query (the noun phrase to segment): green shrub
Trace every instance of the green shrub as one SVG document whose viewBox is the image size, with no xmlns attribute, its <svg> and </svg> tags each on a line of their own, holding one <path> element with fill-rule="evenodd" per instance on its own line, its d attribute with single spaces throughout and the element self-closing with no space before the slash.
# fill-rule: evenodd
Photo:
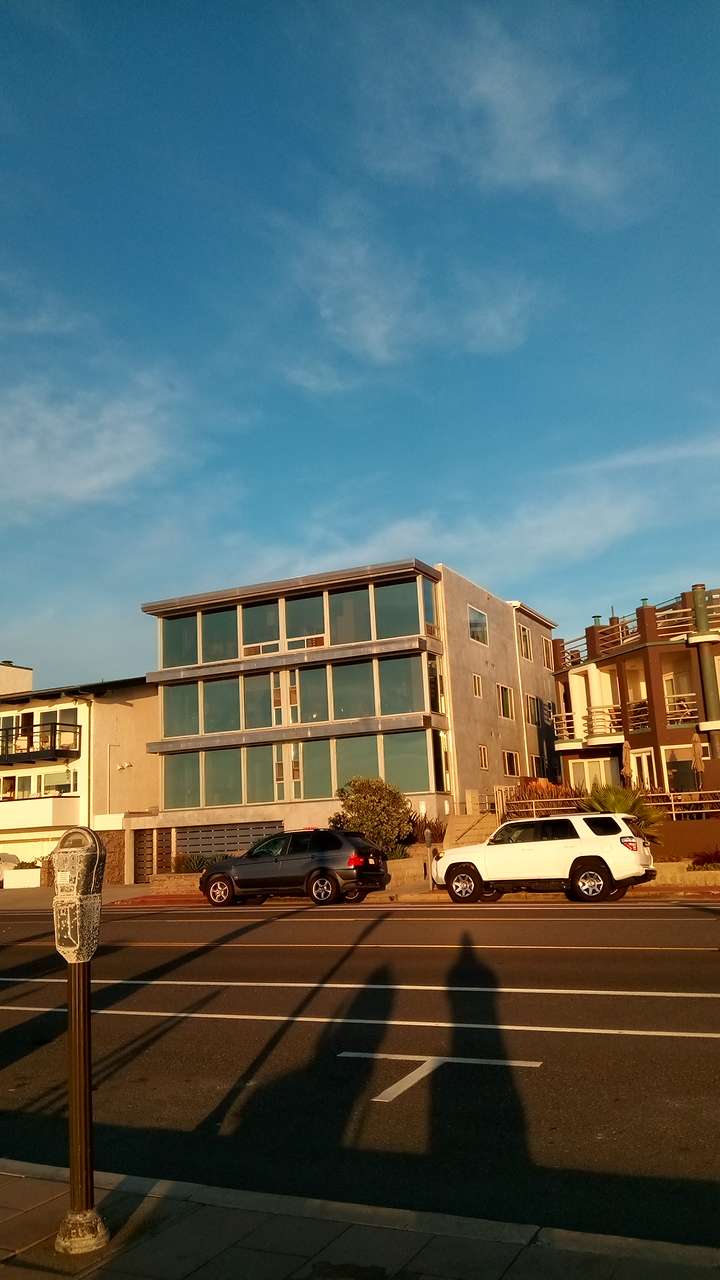
<svg viewBox="0 0 720 1280">
<path fill-rule="evenodd" d="M 397 788 L 377 778 L 356 777 L 351 779 L 336 792 L 342 809 L 331 817 L 329 824 L 335 828 L 360 832 L 385 853 L 388 858 L 402 858 L 408 855 L 402 844 L 412 832 L 411 808 L 404 794 Z"/>
<path fill-rule="evenodd" d="M 644 839 L 653 844 L 659 843 L 657 828 L 664 818 L 661 810 L 653 806 L 645 791 L 635 788 L 628 788 L 612 785 L 594 784 L 589 796 L 579 798 L 578 803 L 582 810 L 588 812 L 608 812 L 628 814 L 634 818 L 639 826 Z"/>
<path fill-rule="evenodd" d="M 715 870 L 720 870 L 720 849 L 716 849 L 715 851 L 696 854 L 686 869 L 690 871 Z"/>
<path fill-rule="evenodd" d="M 19 861 L 11 868 L 6 868 L 12 870 L 19 870 L 38 869 L 39 865 L 38 861 Z"/>
<path fill-rule="evenodd" d="M 183 873 L 201 872 L 207 867 L 213 864 L 217 860 L 209 857 L 198 854 L 180 855 L 176 860 L 176 872 Z"/>
<path fill-rule="evenodd" d="M 422 844 L 425 840 L 425 830 L 429 829 L 432 842 L 436 844 L 442 844 L 447 826 L 446 820 L 438 818 L 431 818 L 411 809 L 410 817 L 411 829 L 406 843 Z"/>
</svg>

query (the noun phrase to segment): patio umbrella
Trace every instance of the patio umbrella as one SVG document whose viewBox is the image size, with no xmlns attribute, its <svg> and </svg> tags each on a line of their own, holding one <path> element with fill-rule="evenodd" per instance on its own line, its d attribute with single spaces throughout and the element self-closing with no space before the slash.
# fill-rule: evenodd
<svg viewBox="0 0 720 1280">
<path fill-rule="evenodd" d="M 692 766 L 698 791 L 702 790 L 704 770 L 704 761 L 702 751 L 703 744 L 702 739 L 697 729 L 693 734 L 691 743 L 692 755 Z"/>
<path fill-rule="evenodd" d="M 632 761 L 630 745 L 628 741 L 624 739 L 622 750 L 622 754 L 621 777 L 625 785 L 629 787 L 632 783 Z"/>
</svg>

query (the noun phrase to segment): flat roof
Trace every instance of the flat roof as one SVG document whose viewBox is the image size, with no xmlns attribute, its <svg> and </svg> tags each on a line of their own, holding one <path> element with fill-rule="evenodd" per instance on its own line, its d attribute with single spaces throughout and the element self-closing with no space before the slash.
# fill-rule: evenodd
<svg viewBox="0 0 720 1280">
<path fill-rule="evenodd" d="M 166 616 L 211 605 L 229 604 L 278 596 L 303 593 L 312 590 L 346 586 L 358 581 L 375 581 L 395 578 L 403 575 L 421 573 L 435 581 L 440 581 L 441 575 L 437 569 L 417 559 L 411 559 L 330 571 L 215 591 L 165 599 L 141 604 L 141 611 L 156 616 Z"/>
<path fill-rule="evenodd" d="M 525 603 L 519 600 L 510 600 L 507 603 L 533 620 L 552 629 L 556 627 L 557 623 Z"/>
<path fill-rule="evenodd" d="M 36 701 L 48 701 L 63 697 L 69 697 L 87 695 L 101 695 L 112 691 L 117 688 L 125 688 L 135 685 L 147 685 L 146 676 L 120 678 L 114 680 L 86 682 L 74 685 L 67 684 L 52 688 L 21 690 L 11 693 L 0 695 L 0 705 L 6 705 Z"/>
</svg>

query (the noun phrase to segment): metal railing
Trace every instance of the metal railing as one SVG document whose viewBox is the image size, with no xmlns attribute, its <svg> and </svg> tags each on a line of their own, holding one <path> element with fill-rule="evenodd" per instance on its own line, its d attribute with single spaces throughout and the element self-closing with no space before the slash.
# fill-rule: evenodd
<svg viewBox="0 0 720 1280">
<path fill-rule="evenodd" d="M 623 729 L 621 708 L 619 703 L 600 707 L 589 707 L 584 717 L 586 737 L 623 734 Z"/>
<path fill-rule="evenodd" d="M 698 708 L 697 697 L 695 693 L 685 693 L 681 694 L 665 695 L 667 725 L 671 727 L 695 722 L 698 718 Z"/>
<path fill-rule="evenodd" d="M 693 610 L 688 607 L 684 607 L 672 601 L 668 607 L 659 606 L 656 610 L 656 621 L 658 637 L 664 639 L 686 635 L 693 628 Z"/>
<path fill-rule="evenodd" d="M 636 640 L 638 633 L 637 619 L 635 614 L 630 614 L 614 621 L 598 631 L 597 636 L 598 656 L 604 656 L 625 644 Z"/>
<path fill-rule="evenodd" d="M 564 648 L 562 665 L 560 669 L 568 669 L 586 663 L 588 660 L 587 642 L 584 634 L 580 637 L 563 642 Z"/>
<path fill-rule="evenodd" d="M 650 713 L 648 700 L 644 699 L 628 703 L 627 709 L 628 715 L 628 727 L 630 732 L 641 732 L 650 729 Z"/>
<path fill-rule="evenodd" d="M 18 727 L 0 729 L 0 759 L 11 759 L 23 757 L 49 756 L 56 755 L 60 756 L 79 754 L 81 729 L 78 725 L 59 722 L 26 729 Z"/>
<path fill-rule="evenodd" d="M 575 727 L 575 716 L 571 713 L 556 713 L 553 720 L 555 736 L 558 741 L 569 741 L 576 740 Z"/>
<path fill-rule="evenodd" d="M 720 816 L 720 791 L 664 792 L 648 791 L 646 795 L 649 803 L 661 811 L 664 819 L 676 821 Z M 515 798 L 511 795 L 504 795 L 503 818 L 541 817 L 582 811 L 581 798 L 567 797 L 537 798 Z"/>
</svg>

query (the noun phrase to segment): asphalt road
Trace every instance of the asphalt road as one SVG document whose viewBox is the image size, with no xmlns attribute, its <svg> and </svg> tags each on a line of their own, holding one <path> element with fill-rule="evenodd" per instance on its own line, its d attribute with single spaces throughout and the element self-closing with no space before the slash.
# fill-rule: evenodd
<svg viewBox="0 0 720 1280">
<path fill-rule="evenodd" d="M 102 1169 L 330 1199 L 339 1199 L 693 1243 L 720 1244 L 720 908 L 715 904 L 670 905 L 625 903 L 592 908 L 555 905 L 305 907 L 290 904 L 226 910 L 106 910 L 101 948 L 93 967 L 96 1165 Z M 47 912 L 0 913 L 0 1149 L 9 1157 L 53 1164 L 66 1164 L 64 965 L 54 952 Z"/>
</svg>

